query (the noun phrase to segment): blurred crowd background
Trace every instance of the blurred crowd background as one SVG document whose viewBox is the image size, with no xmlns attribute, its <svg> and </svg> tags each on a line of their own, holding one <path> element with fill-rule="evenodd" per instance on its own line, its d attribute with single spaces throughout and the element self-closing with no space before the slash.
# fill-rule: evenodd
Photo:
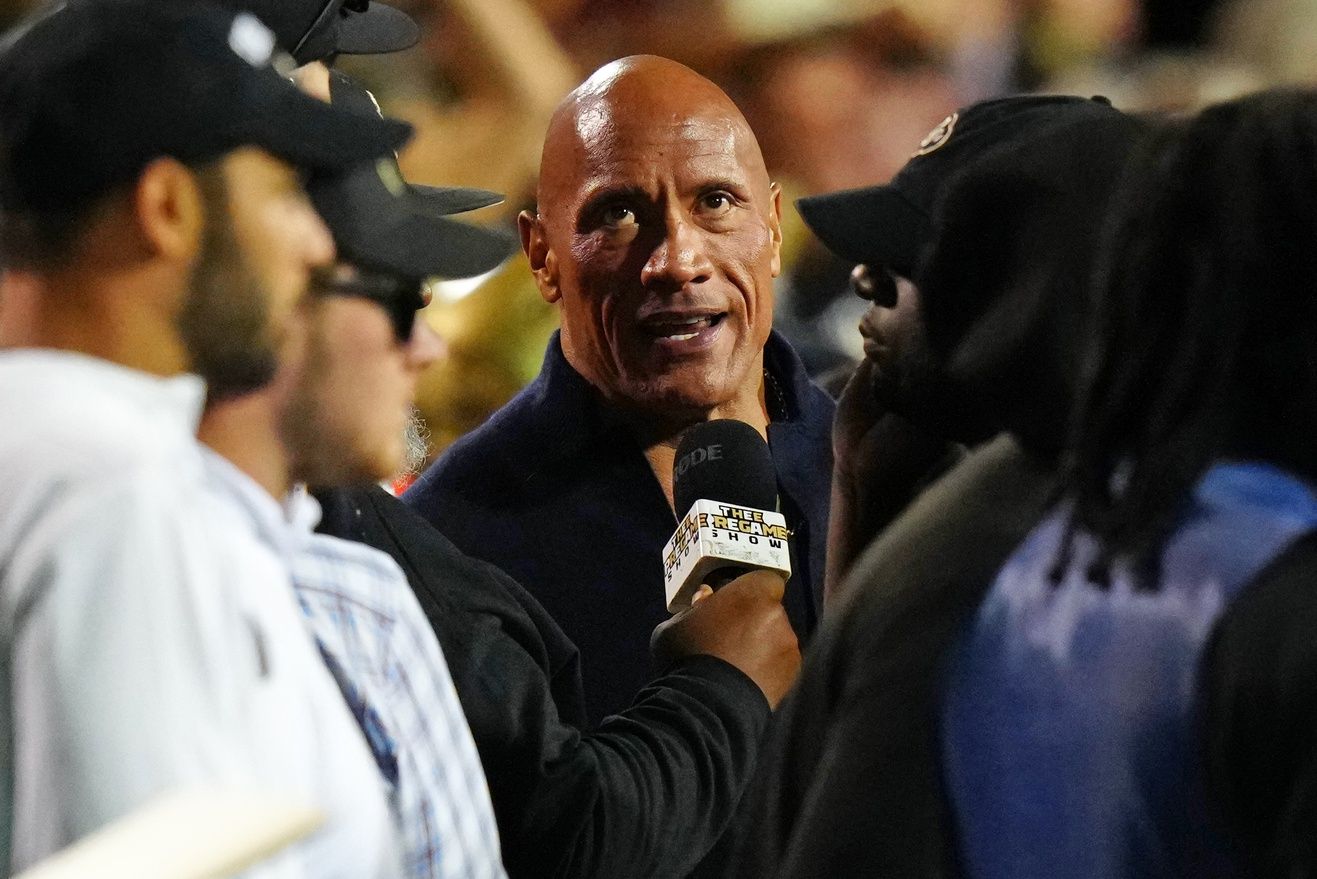
<svg viewBox="0 0 1317 879">
<path fill-rule="evenodd" d="M 400 159 L 408 178 L 420 183 L 480 186 L 509 194 L 507 202 L 475 215 L 486 223 L 514 225 L 517 211 L 533 206 L 541 140 L 550 114 L 562 96 L 598 65 L 627 54 L 652 53 L 682 61 L 720 84 L 743 108 L 762 144 L 770 171 L 784 188 L 785 268 L 777 288 L 776 323 L 826 385 L 861 355 L 856 324 L 865 304 L 847 292 L 848 268 L 811 240 L 790 202 L 798 196 L 883 182 L 901 166 L 924 135 L 959 105 L 1003 94 L 1028 91 L 1107 95 L 1121 109 L 1177 112 L 1277 83 L 1317 84 L 1317 0 L 727 0 L 393 0 L 422 24 L 420 45 L 396 56 L 342 59 L 340 66 L 369 85 L 387 112 L 412 122 L 419 132 Z M 450 354 L 424 377 L 418 403 L 429 430 L 433 457 L 499 407 L 536 374 L 557 313 L 538 296 L 524 260 L 516 258 L 493 275 L 471 281 L 440 283 L 426 316 L 447 341 Z M 7 26 L 32 4 L 26 0 L 0 0 L 0 17 Z"/>
</svg>

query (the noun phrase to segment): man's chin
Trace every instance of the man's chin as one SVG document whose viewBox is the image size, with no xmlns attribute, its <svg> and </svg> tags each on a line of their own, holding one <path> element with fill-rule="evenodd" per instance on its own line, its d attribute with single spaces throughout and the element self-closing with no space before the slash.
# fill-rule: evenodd
<svg viewBox="0 0 1317 879">
<path fill-rule="evenodd" d="M 659 378 L 632 382 L 624 389 L 626 405 L 643 413 L 651 413 L 682 417 L 692 417 L 716 408 L 726 402 L 731 395 L 715 384 L 702 378 L 694 381 L 684 377 L 663 376 Z"/>
<path fill-rule="evenodd" d="M 886 410 L 899 411 L 903 403 L 903 390 L 893 371 L 882 363 L 870 359 L 870 391 L 874 400 Z"/>
<path fill-rule="evenodd" d="M 371 447 L 361 444 L 351 448 L 332 446 L 341 449 L 340 454 L 316 454 L 303 457 L 297 464 L 294 475 L 297 481 L 304 482 L 318 488 L 329 488 L 387 482 L 401 473 L 403 455 L 401 443 L 394 445 L 378 445 Z M 328 447 L 317 452 L 327 452 Z"/>
</svg>

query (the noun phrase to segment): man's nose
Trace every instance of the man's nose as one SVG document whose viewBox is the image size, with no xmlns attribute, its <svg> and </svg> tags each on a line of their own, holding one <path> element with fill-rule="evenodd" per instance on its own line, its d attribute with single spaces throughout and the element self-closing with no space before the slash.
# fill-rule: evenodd
<svg viewBox="0 0 1317 879">
<path fill-rule="evenodd" d="M 654 286 L 679 288 L 691 283 L 697 283 L 707 280 L 713 270 L 705 248 L 704 236 L 685 216 L 668 216 L 663 237 L 657 244 L 641 270 L 641 283 L 646 287 Z"/>
<path fill-rule="evenodd" d="M 896 305 L 896 293 L 894 281 L 886 271 L 874 268 L 866 264 L 857 264 L 850 274 L 850 284 L 853 291 L 858 297 L 881 307 L 891 308 Z"/>
<path fill-rule="evenodd" d="M 874 295 L 874 287 L 872 270 L 865 264 L 857 264 L 850 273 L 850 285 L 854 293 L 860 298 L 872 302 Z"/>
<path fill-rule="evenodd" d="M 409 364 L 420 373 L 440 359 L 447 357 L 448 346 L 444 339 L 430 326 L 423 313 L 417 315 L 411 337 L 408 341 L 406 355 Z"/>
<path fill-rule="evenodd" d="M 301 224 L 303 233 L 304 253 L 307 264 L 313 267 L 325 267 L 333 264 L 336 256 L 336 249 L 331 233 L 319 215 L 307 200 L 305 205 Z"/>
</svg>

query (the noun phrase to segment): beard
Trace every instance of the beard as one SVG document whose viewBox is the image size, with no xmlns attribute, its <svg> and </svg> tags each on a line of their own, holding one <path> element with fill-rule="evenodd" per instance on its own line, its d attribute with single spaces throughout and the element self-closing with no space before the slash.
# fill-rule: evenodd
<svg viewBox="0 0 1317 879">
<path fill-rule="evenodd" d="M 430 432 L 417 407 L 413 405 L 404 433 L 404 454 L 398 475 L 406 477 L 418 475 L 426 463 L 430 449 L 429 444 Z"/>
<path fill-rule="evenodd" d="M 190 278 L 189 287 L 178 320 L 178 327 L 191 361 L 191 370 L 206 381 L 210 400 L 232 398 L 258 389 L 271 382 L 278 368 L 277 343 L 270 326 L 270 293 L 253 272 L 236 238 L 228 206 L 227 184 L 221 170 L 213 167 L 197 173 L 206 212 L 201 251 Z"/>
</svg>

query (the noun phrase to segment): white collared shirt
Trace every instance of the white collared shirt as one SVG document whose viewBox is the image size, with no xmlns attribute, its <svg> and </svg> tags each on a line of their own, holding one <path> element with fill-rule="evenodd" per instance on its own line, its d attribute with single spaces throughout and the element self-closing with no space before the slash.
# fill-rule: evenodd
<svg viewBox="0 0 1317 879">
<path fill-rule="evenodd" d="M 194 433 L 205 390 L 196 378 L 160 379 L 86 356 L 54 351 L 8 351 L 0 354 L 0 575 L 0 653 L 6 665 L 0 686 L 1 759 L 0 788 L 0 838 L 0 866 L 19 870 L 171 788 L 196 783 L 267 789 L 304 797 L 327 813 L 327 827 L 251 875 L 358 878 L 396 876 L 396 852 L 384 794 L 367 747 L 304 630 L 283 559 L 262 540 L 255 524 L 207 490 L 206 469 Z"/>
</svg>

